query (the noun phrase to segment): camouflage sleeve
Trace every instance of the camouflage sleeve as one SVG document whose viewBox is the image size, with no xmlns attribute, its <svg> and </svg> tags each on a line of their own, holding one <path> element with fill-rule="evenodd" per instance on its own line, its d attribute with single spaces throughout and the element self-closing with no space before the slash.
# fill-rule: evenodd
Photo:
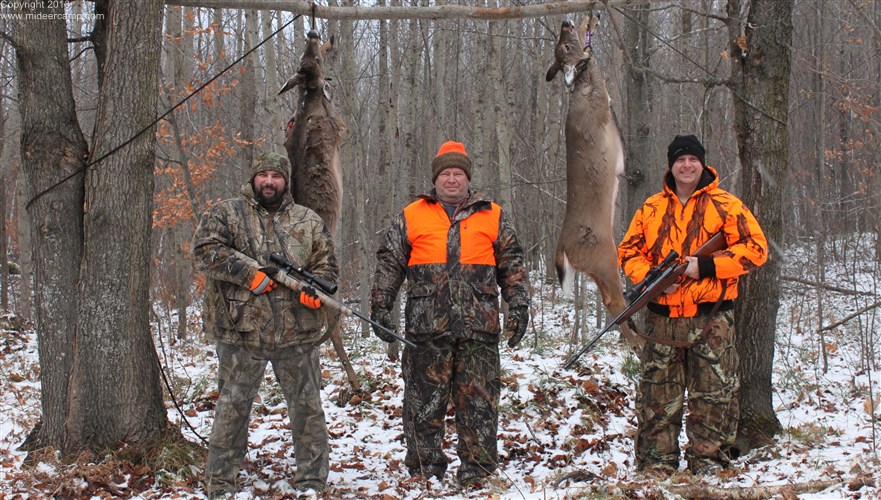
<svg viewBox="0 0 881 500">
<path fill-rule="evenodd" d="M 506 214 L 503 210 L 500 216 L 499 235 L 495 245 L 496 269 L 496 275 L 497 283 L 501 290 L 502 296 L 509 307 L 528 307 L 530 298 L 527 272 L 524 263 L 523 252 L 513 227 L 507 219 Z"/>
<path fill-rule="evenodd" d="M 648 253 L 643 226 L 643 208 L 641 207 L 634 216 L 627 231 L 624 236 L 622 241 L 618 247 L 618 256 L 619 264 L 627 277 L 634 283 L 638 283 L 645 278 L 651 268 L 651 262 L 648 257 Z"/>
<path fill-rule="evenodd" d="M 202 217 L 192 240 L 192 251 L 195 261 L 196 269 L 205 273 L 208 278 L 220 281 L 225 281 L 245 287 L 249 287 L 259 265 L 255 260 L 236 250 L 232 247 L 233 237 L 230 227 L 232 221 L 229 211 L 225 210 L 223 204 L 217 204 L 208 209 Z"/>
<path fill-rule="evenodd" d="M 391 225 L 386 231 L 382 241 L 376 254 L 377 261 L 371 293 L 371 312 L 378 309 L 391 310 L 394 306 L 394 301 L 406 276 L 408 258 L 410 249 L 406 236 L 406 223 L 402 212 L 392 220 Z"/>
<path fill-rule="evenodd" d="M 337 283 L 339 271 L 332 237 L 324 224 L 317 224 L 314 231 L 312 249 L 308 267 L 313 274 L 329 280 L 334 283 Z"/>
</svg>

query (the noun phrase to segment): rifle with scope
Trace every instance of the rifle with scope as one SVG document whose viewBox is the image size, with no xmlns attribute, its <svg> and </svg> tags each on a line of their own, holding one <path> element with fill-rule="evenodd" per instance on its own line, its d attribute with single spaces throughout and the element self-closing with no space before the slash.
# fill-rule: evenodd
<svg viewBox="0 0 881 500">
<path fill-rule="evenodd" d="M 585 353 L 592 348 L 601 337 L 615 327 L 622 324 L 679 279 L 688 267 L 686 262 L 679 262 L 679 254 L 675 251 L 671 251 L 660 264 L 650 270 L 646 277 L 632 288 L 625 296 L 629 304 L 596 335 L 588 342 L 563 365 L 563 369 L 568 369 Z M 693 257 L 710 257 L 713 253 L 726 249 L 727 245 L 723 232 L 719 231 L 695 251 Z"/>
<path fill-rule="evenodd" d="M 303 291 L 307 288 L 311 288 L 330 309 L 344 316 L 355 316 L 365 321 L 372 326 L 382 330 L 403 343 L 413 348 L 417 347 L 414 343 L 383 326 L 356 310 L 331 297 L 337 290 L 337 285 L 322 277 L 317 276 L 300 266 L 295 265 L 287 261 L 281 253 L 272 253 L 269 260 L 278 265 L 281 272 L 272 277 L 286 287 L 296 291 Z"/>
</svg>

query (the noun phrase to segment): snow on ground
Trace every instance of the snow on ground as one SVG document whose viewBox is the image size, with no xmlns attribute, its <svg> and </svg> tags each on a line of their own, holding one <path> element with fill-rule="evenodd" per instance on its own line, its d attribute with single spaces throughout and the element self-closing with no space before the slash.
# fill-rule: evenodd
<svg viewBox="0 0 881 500">
<path fill-rule="evenodd" d="M 502 345 L 502 393 L 498 442 L 502 464 L 498 473 L 479 488 L 463 491 L 456 482 L 455 428 L 450 417 L 445 450 L 452 461 L 443 481 L 411 479 L 402 463 L 405 453 L 401 420 L 402 386 L 399 362 L 389 360 L 379 339 L 355 336 L 353 324 L 348 326 L 347 347 L 364 390 L 355 397 L 348 391 L 345 376 L 329 345 L 323 347 L 324 403 L 331 440 L 331 470 L 326 498 L 416 499 L 421 498 L 677 498 L 685 487 L 757 488 L 790 485 L 822 485 L 818 491 L 797 493 L 768 489 L 763 497 L 816 499 L 837 498 L 880 498 L 878 441 L 881 428 L 871 414 L 873 400 L 878 409 L 878 320 L 871 312 L 825 333 L 826 371 L 817 333 L 815 289 L 785 281 L 778 324 L 774 376 L 774 405 L 784 430 L 772 444 L 736 460 L 732 469 L 714 477 L 697 479 L 682 468 L 674 477 L 661 482 L 637 473 L 633 460 L 635 359 L 616 342 L 617 333 L 611 333 L 571 371 L 559 368 L 570 352 L 566 341 L 573 323 L 572 303 L 554 298 L 553 286 L 534 278 L 533 321 L 529 336 L 516 351 Z M 26 454 L 16 451 L 40 415 L 39 368 L 34 331 L 21 334 L 8 329 L 0 340 L 0 498 L 41 498 L 52 495 L 47 478 L 62 475 L 84 492 L 106 497 L 204 498 L 200 480 L 156 480 L 150 488 L 135 495 L 131 473 L 122 473 L 112 492 L 88 487 L 88 475 L 56 463 L 40 463 L 34 470 L 21 467 Z M 236 498 L 282 498 L 294 493 L 289 483 L 295 468 L 284 400 L 269 369 L 252 417 L 249 454 L 240 477 L 243 488 Z M 164 319 L 160 332 L 159 354 L 189 424 L 206 439 L 210 432 L 216 387 L 214 347 L 197 332 L 182 342 L 172 342 L 173 318 Z M 830 266 L 826 280 L 848 290 L 870 291 L 871 296 L 825 292 L 824 326 L 878 300 L 876 270 L 869 263 L 859 267 Z M 807 276 L 813 271 L 799 268 L 797 263 L 809 262 L 811 256 L 791 251 L 784 275 Z M 169 417 L 190 440 L 200 441 L 169 400 Z M 873 372 L 867 368 L 866 351 L 876 360 Z M 198 317 L 193 317 L 191 331 L 198 332 Z"/>
</svg>

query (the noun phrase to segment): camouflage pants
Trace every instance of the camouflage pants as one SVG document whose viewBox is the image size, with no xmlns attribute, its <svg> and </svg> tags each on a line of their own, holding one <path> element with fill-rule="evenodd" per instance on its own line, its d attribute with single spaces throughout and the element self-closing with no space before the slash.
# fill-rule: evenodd
<svg viewBox="0 0 881 500">
<path fill-rule="evenodd" d="M 451 398 L 455 408 L 455 419 L 458 438 L 457 451 L 461 464 L 457 474 L 459 481 L 464 482 L 489 475 L 498 465 L 497 439 L 498 409 L 500 394 L 500 365 L 498 345 L 474 340 L 455 340 L 445 337 L 418 343 L 418 348 L 405 348 L 402 360 L 402 368 L 405 384 L 403 407 L 403 420 L 407 451 L 405 463 L 412 475 L 443 475 L 449 462 L 441 447 L 445 433 L 445 418 Z"/>
<path fill-rule="evenodd" d="M 647 314 L 647 335 L 661 339 L 696 342 L 692 347 L 673 347 L 648 341 L 641 358 L 641 376 L 637 397 L 638 429 L 636 447 L 637 465 L 642 468 L 658 465 L 678 467 L 680 453 L 678 440 L 682 425 L 683 404 L 686 390 L 688 394 L 688 416 L 686 420 L 686 434 L 688 441 L 686 456 L 690 460 L 710 460 L 725 465 L 728 461 L 727 452 L 735 438 L 739 409 L 738 357 L 734 346 L 735 334 L 733 311 L 724 311 L 711 320 L 706 336 L 701 340 L 701 334 L 708 320 L 707 316 L 688 318 L 669 318 L 651 313 Z"/>
<path fill-rule="evenodd" d="M 236 490 L 236 477 L 247 452 L 248 426 L 251 408 L 263 378 L 267 362 L 271 363 L 287 403 L 293 438 L 296 467 L 294 486 L 298 489 L 315 488 L 322 491 L 328 477 L 329 461 L 328 435 L 320 395 L 320 379 L 319 350 L 316 344 L 289 347 L 268 352 L 252 352 L 229 344 L 217 343 L 217 352 L 219 363 L 219 396 L 215 410 L 215 420 L 210 438 L 205 477 L 208 492 Z"/>
</svg>

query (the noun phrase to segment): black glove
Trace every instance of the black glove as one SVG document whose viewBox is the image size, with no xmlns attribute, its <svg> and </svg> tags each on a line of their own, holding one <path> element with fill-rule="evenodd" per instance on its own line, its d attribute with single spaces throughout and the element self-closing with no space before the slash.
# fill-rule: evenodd
<svg viewBox="0 0 881 500">
<path fill-rule="evenodd" d="M 372 311 L 371 318 L 373 321 L 394 332 L 397 332 L 397 325 L 393 322 L 392 313 L 390 310 L 378 308 Z M 372 324 L 373 331 L 376 336 L 385 342 L 390 343 L 395 341 L 395 338 L 376 326 Z"/>
<path fill-rule="evenodd" d="M 520 343 L 526 332 L 529 320 L 529 312 L 527 306 L 513 307 L 509 309 L 505 325 L 505 333 L 510 335 L 508 343 L 508 347 L 515 347 Z"/>
</svg>

